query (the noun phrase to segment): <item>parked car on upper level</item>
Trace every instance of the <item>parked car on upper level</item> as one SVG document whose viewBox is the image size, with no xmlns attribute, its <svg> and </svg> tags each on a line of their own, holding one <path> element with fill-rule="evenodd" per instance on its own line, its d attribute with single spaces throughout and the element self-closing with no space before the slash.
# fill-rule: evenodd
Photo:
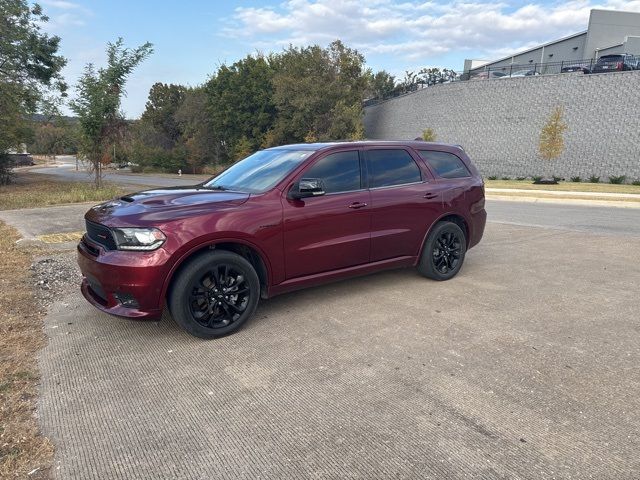
<svg viewBox="0 0 640 480">
<path fill-rule="evenodd" d="M 473 75 L 470 79 L 472 80 L 495 79 L 504 77 L 507 74 L 503 72 L 499 71 L 484 71 L 486 72 L 481 72 Z"/>
<path fill-rule="evenodd" d="M 585 74 L 587 74 L 591 73 L 591 70 L 587 67 L 583 65 L 579 64 L 575 64 L 577 65 L 570 65 L 562 67 L 561 72 L 562 73 L 566 73 L 581 72 Z"/>
<path fill-rule="evenodd" d="M 536 76 L 541 74 L 535 70 L 525 69 L 524 70 L 520 70 L 509 73 L 502 77 L 500 78 L 526 77 L 531 76 Z"/>
<path fill-rule="evenodd" d="M 638 68 L 637 58 L 635 56 L 624 53 L 622 54 L 614 54 L 601 56 L 597 61 L 592 70 L 592 73 L 604 73 L 616 71 L 625 71 L 634 70 Z"/>
<path fill-rule="evenodd" d="M 483 180 L 465 152 L 458 146 L 420 141 L 379 142 L 293 144 L 259 151 L 200 185 L 143 191 L 92 207 L 85 215 L 86 233 L 78 246 L 78 260 L 83 277 L 81 290 L 87 300 L 102 311 L 126 317 L 159 317 L 166 302 L 175 321 L 192 334 L 206 339 L 234 332 L 253 314 L 260 299 L 301 288 L 390 268 L 415 266 L 426 277 L 436 280 L 449 280 L 460 271 L 467 251 L 482 239 L 486 218 Z"/>
</svg>

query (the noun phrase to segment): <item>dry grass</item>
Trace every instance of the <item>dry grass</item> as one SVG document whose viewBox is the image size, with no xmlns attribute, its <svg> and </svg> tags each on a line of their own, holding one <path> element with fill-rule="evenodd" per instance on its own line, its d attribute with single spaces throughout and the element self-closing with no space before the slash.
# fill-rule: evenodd
<svg viewBox="0 0 640 480">
<path fill-rule="evenodd" d="M 45 342 L 42 326 L 43 311 L 34 307 L 34 299 L 29 270 L 35 250 L 27 251 L 16 247 L 15 241 L 20 237 L 15 230 L 0 222 L 0 408 L 0 478 L 47 478 L 53 455 L 53 448 L 49 440 L 40 434 L 35 417 L 35 411 L 38 391 L 37 386 L 39 377 L 35 355 Z"/>
<path fill-rule="evenodd" d="M 22 172 L 17 174 L 13 183 L 7 186 L 0 186 L 0 210 L 28 208 L 70 203 L 77 203 L 93 201 L 97 202 L 110 199 L 128 192 L 123 188 L 109 183 L 97 191 L 91 183 L 53 181 L 46 175 Z"/>
<path fill-rule="evenodd" d="M 534 190 L 575 191 L 585 192 L 610 193 L 640 194 L 640 186 L 625 184 L 591 183 L 583 182 L 561 182 L 557 185 L 534 185 L 531 180 L 526 180 L 522 181 L 516 180 L 485 180 L 485 186 L 488 188 L 504 188 Z"/>
</svg>

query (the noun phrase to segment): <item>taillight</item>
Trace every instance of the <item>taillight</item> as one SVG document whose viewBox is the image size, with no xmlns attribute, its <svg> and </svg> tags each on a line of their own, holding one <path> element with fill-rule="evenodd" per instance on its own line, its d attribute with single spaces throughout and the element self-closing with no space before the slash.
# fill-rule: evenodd
<svg viewBox="0 0 640 480">
<path fill-rule="evenodd" d="M 472 204 L 470 209 L 471 213 L 471 214 L 475 214 L 483 210 L 485 206 L 485 200 L 484 198 L 479 201 Z"/>
<path fill-rule="evenodd" d="M 618 62 L 616 65 L 616 69 L 618 70 L 622 70 L 623 68 L 623 64 L 622 62 Z"/>
</svg>

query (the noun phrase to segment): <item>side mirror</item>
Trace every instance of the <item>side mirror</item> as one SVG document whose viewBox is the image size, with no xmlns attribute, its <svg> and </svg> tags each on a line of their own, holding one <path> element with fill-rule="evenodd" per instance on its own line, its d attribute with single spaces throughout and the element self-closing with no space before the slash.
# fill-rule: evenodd
<svg viewBox="0 0 640 480">
<path fill-rule="evenodd" d="M 311 179 L 307 178 L 305 179 L 301 179 L 298 183 L 294 184 L 289 193 L 289 197 L 293 199 L 298 199 L 311 197 L 320 196 L 325 194 L 323 181 L 320 179 Z"/>
</svg>

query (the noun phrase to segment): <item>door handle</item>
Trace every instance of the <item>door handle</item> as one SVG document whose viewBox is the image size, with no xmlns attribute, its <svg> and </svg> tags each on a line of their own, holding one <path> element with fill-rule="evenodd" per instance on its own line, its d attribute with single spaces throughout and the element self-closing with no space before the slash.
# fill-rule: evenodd
<svg viewBox="0 0 640 480">
<path fill-rule="evenodd" d="M 429 192 L 428 192 L 423 195 L 423 198 L 428 199 L 433 199 L 437 197 L 438 195 L 437 193 Z"/>
<path fill-rule="evenodd" d="M 362 208 L 367 206 L 367 203 L 355 202 L 350 205 L 347 207 L 353 209 L 357 209 Z"/>
</svg>

